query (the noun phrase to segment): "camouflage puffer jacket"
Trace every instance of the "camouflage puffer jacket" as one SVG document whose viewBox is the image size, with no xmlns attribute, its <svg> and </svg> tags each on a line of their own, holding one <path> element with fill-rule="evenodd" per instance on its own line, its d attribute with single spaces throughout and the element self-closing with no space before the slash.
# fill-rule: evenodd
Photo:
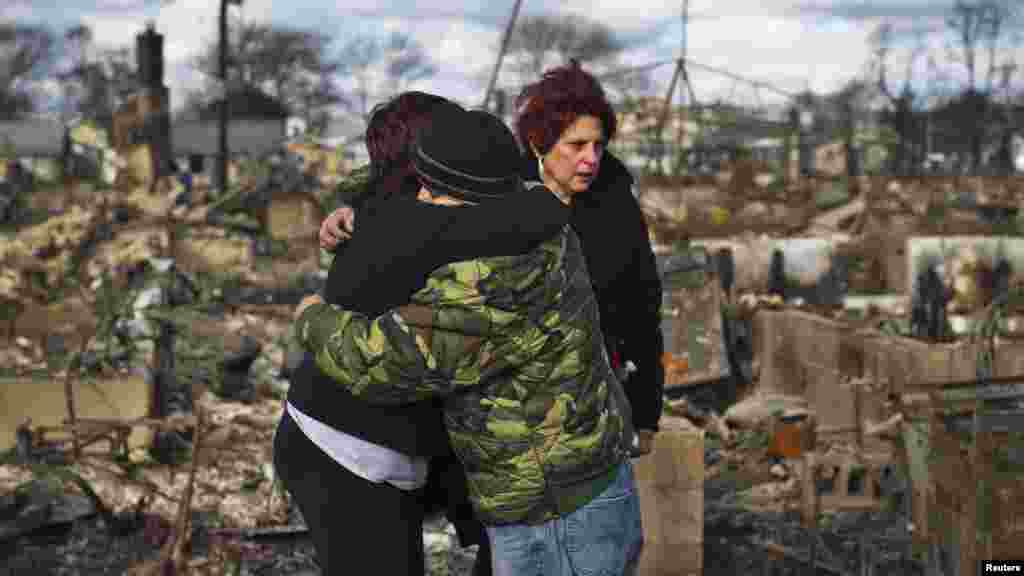
<svg viewBox="0 0 1024 576">
<path fill-rule="evenodd" d="M 434 271 L 409 305 L 373 319 L 326 304 L 310 305 L 297 320 L 296 334 L 322 370 L 354 394 L 370 402 L 403 403 L 440 395 L 445 397 L 445 421 L 454 450 L 466 468 L 471 498 L 479 519 L 488 526 L 514 523 L 539 524 L 577 509 L 607 488 L 626 455 L 623 431 L 629 416 L 613 396 L 614 382 L 599 326 L 598 310 L 577 237 L 567 226 L 563 232 L 523 256 L 487 258 L 450 264 Z"/>
</svg>

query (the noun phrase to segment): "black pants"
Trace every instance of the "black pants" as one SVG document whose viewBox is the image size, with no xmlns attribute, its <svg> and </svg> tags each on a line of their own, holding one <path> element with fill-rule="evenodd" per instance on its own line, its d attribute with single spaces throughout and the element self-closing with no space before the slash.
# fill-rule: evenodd
<svg viewBox="0 0 1024 576">
<path fill-rule="evenodd" d="M 491 576 L 492 572 L 490 543 L 484 525 L 476 519 L 469 497 L 467 481 L 464 468 L 453 453 L 449 451 L 447 455 L 431 458 L 428 477 L 423 493 L 426 517 L 431 517 L 443 510 L 447 519 L 455 528 L 461 548 L 479 544 L 472 576 Z"/>
<path fill-rule="evenodd" d="M 455 528 L 462 548 L 474 545 L 488 546 L 488 540 L 484 526 L 476 519 L 468 495 L 468 488 L 464 468 L 453 453 L 445 456 L 435 457 L 430 460 L 428 479 L 424 488 L 425 516 L 431 517 L 443 511 L 447 519 Z"/>
<path fill-rule="evenodd" d="M 335 461 L 305 436 L 286 411 L 279 425 L 274 442 L 274 464 L 284 486 L 292 496 L 309 527 L 323 576 L 350 574 L 378 574 L 382 576 L 424 576 L 424 563 L 422 529 L 424 509 L 421 491 L 404 491 L 386 483 L 373 483 L 354 475 Z"/>
</svg>

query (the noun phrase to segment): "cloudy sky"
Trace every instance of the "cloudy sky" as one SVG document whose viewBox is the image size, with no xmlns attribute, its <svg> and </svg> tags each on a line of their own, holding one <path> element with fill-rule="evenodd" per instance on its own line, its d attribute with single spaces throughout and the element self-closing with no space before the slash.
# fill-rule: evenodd
<svg viewBox="0 0 1024 576">
<path fill-rule="evenodd" d="M 893 54 L 893 73 L 900 79 L 917 30 L 922 32 L 940 68 L 929 69 L 926 58 L 919 59 L 915 77 L 922 82 L 937 69 L 952 74 L 954 83 L 963 76 L 962 67 L 952 71 L 942 31 L 944 18 L 951 12 L 952 0 L 763 0 L 757 3 L 740 0 L 690 0 L 687 56 L 696 62 L 774 84 L 787 92 L 800 90 L 831 91 L 864 71 L 869 56 L 868 37 L 883 18 L 895 24 L 904 45 Z M 413 86 L 475 104 L 480 101 L 513 1 L 475 0 L 436 0 L 430 3 L 413 0 L 245 0 L 243 7 L 231 9 L 247 22 L 269 22 L 316 29 L 335 37 L 335 48 L 356 34 L 403 30 L 423 44 L 440 69 L 436 76 Z M 201 46 L 215 38 L 218 0 L 0 0 L 0 16 L 28 22 L 44 22 L 60 27 L 80 21 L 92 26 L 100 44 L 128 45 L 150 19 L 166 37 L 167 79 L 174 103 L 180 104 L 187 89 L 201 86 L 203 78 L 188 62 Z M 682 46 L 682 1 L 646 0 L 523 0 L 522 14 L 581 14 L 608 24 L 629 46 L 622 60 L 625 65 L 641 65 L 678 57 Z M 690 69 L 697 99 L 724 98 L 747 104 L 776 102 L 782 97 L 768 90 L 756 91 L 746 85 L 703 69 Z M 655 70 L 654 78 L 666 87 L 673 71 L 670 65 Z M 498 83 L 516 81 L 508 73 Z"/>
</svg>

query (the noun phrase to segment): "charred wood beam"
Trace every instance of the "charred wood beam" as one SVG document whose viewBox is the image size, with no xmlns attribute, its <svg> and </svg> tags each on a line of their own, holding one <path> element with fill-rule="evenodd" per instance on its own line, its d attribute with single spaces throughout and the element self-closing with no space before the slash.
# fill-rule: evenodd
<svg viewBox="0 0 1024 576">
<path fill-rule="evenodd" d="M 997 376 L 945 382 L 933 382 L 927 383 L 923 382 L 907 384 L 904 388 L 904 392 L 926 392 L 938 390 L 950 390 L 983 386 L 998 385 L 1024 384 L 1024 374 L 1019 375 L 1005 376 Z"/>
<path fill-rule="evenodd" d="M 751 542 L 759 548 L 771 555 L 795 561 L 805 565 L 810 566 L 812 561 L 808 558 L 807 554 L 771 541 L 761 541 L 755 540 Z M 825 562 L 817 559 L 812 565 L 817 569 L 839 576 L 856 576 L 855 574 L 843 570 Z"/>
</svg>

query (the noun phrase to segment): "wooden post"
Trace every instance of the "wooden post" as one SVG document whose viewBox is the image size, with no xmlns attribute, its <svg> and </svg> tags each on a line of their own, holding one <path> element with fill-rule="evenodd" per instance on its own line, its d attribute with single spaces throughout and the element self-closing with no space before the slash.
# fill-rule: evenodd
<svg viewBox="0 0 1024 576">
<path fill-rule="evenodd" d="M 801 490 L 802 497 L 801 514 L 804 526 L 810 526 L 816 513 L 818 496 L 817 485 L 817 464 L 814 452 L 804 454 L 802 461 L 801 480 L 802 485 Z"/>
<path fill-rule="evenodd" d="M 641 505 L 644 536 L 644 545 L 637 574 L 641 576 L 671 576 L 698 575 L 703 573 L 703 528 L 704 432 L 694 428 L 683 419 L 664 416 L 660 423 L 661 432 L 655 437 L 651 454 L 633 460 L 635 476 Z"/>
<path fill-rule="evenodd" d="M 76 461 L 80 459 L 82 446 L 80 441 L 78 429 L 76 425 L 77 419 L 77 413 L 74 392 L 74 386 L 73 375 L 77 369 L 76 362 L 70 362 L 66 369 L 64 380 L 64 390 L 68 421 L 73 428 L 72 433 L 73 459 Z M 93 336 L 82 335 L 82 339 L 77 358 L 81 359 L 84 355 Z"/>
</svg>

